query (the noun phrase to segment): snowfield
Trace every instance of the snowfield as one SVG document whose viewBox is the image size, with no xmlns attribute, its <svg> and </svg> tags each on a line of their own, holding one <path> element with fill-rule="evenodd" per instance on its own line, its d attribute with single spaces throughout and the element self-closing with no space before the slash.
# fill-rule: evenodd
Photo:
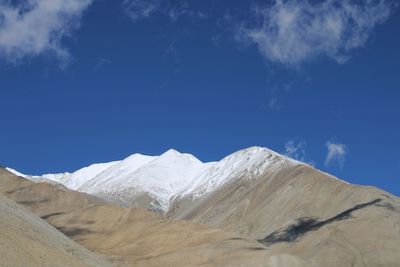
<svg viewBox="0 0 400 267">
<path fill-rule="evenodd" d="M 159 156 L 149 156 L 138 154 L 134 154 L 120 161 L 94 164 L 71 173 L 46 174 L 41 176 L 24 175 L 12 169 L 7 169 L 12 172 L 35 182 L 54 182 L 59 183 L 70 189 L 95 195 L 108 199 L 113 199 L 128 206 L 129 200 L 140 194 L 146 194 L 156 200 L 158 208 L 162 213 L 167 213 L 172 200 L 185 197 L 198 198 L 215 190 L 236 179 L 251 179 L 267 172 L 275 172 L 288 165 L 300 164 L 300 162 L 290 159 L 266 148 L 258 147 L 252 147 L 234 153 L 217 162 L 203 163 L 192 155 L 178 152 L 172 149 Z"/>
</svg>

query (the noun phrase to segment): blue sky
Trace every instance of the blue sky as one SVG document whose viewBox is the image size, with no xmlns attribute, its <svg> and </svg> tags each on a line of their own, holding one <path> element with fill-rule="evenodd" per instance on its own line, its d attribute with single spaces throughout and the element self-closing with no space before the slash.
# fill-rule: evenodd
<svg viewBox="0 0 400 267">
<path fill-rule="evenodd" d="M 239 149 L 255 145 L 264 146 L 312 164 L 321 169 L 353 183 L 377 186 L 400 196 L 400 15 L 397 1 L 247 1 L 85 0 L 51 0 L 17 1 L 0 0 L 0 164 L 12 167 L 22 172 L 34 174 L 75 170 L 91 163 L 120 159 L 134 153 L 159 154 L 170 148 L 193 154 L 203 161 L 217 160 Z"/>
</svg>

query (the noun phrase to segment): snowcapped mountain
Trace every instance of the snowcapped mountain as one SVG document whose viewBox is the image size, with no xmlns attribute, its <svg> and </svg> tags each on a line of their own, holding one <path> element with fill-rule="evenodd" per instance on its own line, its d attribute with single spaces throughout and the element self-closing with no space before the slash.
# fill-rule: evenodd
<svg viewBox="0 0 400 267">
<path fill-rule="evenodd" d="M 54 181 L 60 183 L 69 188 L 73 190 L 77 190 L 78 188 L 89 180 L 95 177 L 118 162 L 117 160 L 113 162 L 107 163 L 93 164 L 87 167 L 78 170 L 72 173 L 47 174 L 43 175 L 42 178 Z"/>
<path fill-rule="evenodd" d="M 217 162 L 203 163 L 192 155 L 170 150 L 159 156 L 149 156 L 135 154 L 125 159 L 108 163 L 94 164 L 71 173 L 51 174 L 40 176 L 29 176 L 8 168 L 8 171 L 36 182 L 60 183 L 71 189 L 88 193 L 127 207 L 138 207 L 158 212 L 169 219 L 162 222 L 150 223 L 155 218 L 162 218 L 153 214 L 144 216 L 150 218 L 135 225 L 134 221 L 145 219 L 135 213 L 144 211 L 113 206 L 104 213 L 91 201 L 105 203 L 87 195 L 44 184 L 36 185 L 3 172 L 3 179 L 0 172 L 0 189 L 6 194 L 18 198 L 20 203 L 26 203 L 39 210 L 41 218 L 53 218 L 56 223 L 62 222 L 71 229 L 88 229 L 88 233 L 96 233 L 91 238 L 96 239 L 98 229 L 107 229 L 96 243 L 102 243 L 111 233 L 116 233 L 109 246 L 123 250 L 137 248 L 127 243 L 121 247 L 126 237 L 140 247 L 147 241 L 136 242 L 129 230 L 136 227 L 145 227 L 152 233 L 150 251 L 159 244 L 159 239 L 167 240 L 171 235 L 174 247 L 177 236 L 191 239 L 195 233 L 197 238 L 191 244 L 197 243 L 200 237 L 197 232 L 181 232 L 183 225 L 199 224 L 237 234 L 240 238 L 223 237 L 223 243 L 217 243 L 218 247 L 223 249 L 226 257 L 226 241 L 235 241 L 227 246 L 234 251 L 234 257 L 239 251 L 235 244 L 241 240 L 256 240 L 264 246 L 262 251 L 253 246 L 246 248 L 246 252 L 266 253 L 270 251 L 278 255 L 294 255 L 307 262 L 300 266 L 324 266 L 328 267 L 345 266 L 399 266 L 400 199 L 375 187 L 351 185 L 308 165 L 288 158 L 266 148 L 252 147 L 234 153 Z M 160 231 L 166 223 L 180 219 L 191 222 L 167 228 L 165 233 Z M 285 266 L 299 266 L 296 261 L 288 261 Z M 265 266 L 265 260 L 257 260 L 257 266 Z M 80 197 L 81 201 L 68 208 L 68 203 L 72 203 Z M 213 251 L 215 247 L 201 246 L 208 251 Z M 284 266 L 275 260 L 271 266 Z M 203 258 L 206 254 L 202 251 L 196 257 Z M 147 240 L 143 232 L 139 229 L 139 235 Z M 123 211 L 114 214 L 113 209 Z M 188 257 L 186 247 L 184 257 Z M 63 208 L 57 211 L 56 206 Z"/>
<path fill-rule="evenodd" d="M 15 173 L 33 181 L 48 181 L 60 183 L 70 189 L 88 193 L 126 206 L 146 208 L 167 214 L 172 202 L 184 198 L 190 198 L 195 199 L 217 190 L 224 185 L 239 179 L 252 179 L 265 171 L 272 172 L 277 171 L 282 167 L 301 163 L 280 155 L 266 148 L 252 147 L 232 154 L 217 162 L 203 163 L 192 155 L 178 152 L 172 149 L 159 156 L 149 156 L 138 154 L 134 154 L 120 161 L 105 163 L 94 164 L 71 173 L 47 174 L 40 176 L 33 176 L 25 175 L 11 169 Z"/>
<path fill-rule="evenodd" d="M 137 202 L 144 202 L 139 199 L 147 196 L 153 199 L 149 204 L 151 209 L 166 211 L 168 210 L 170 198 L 189 184 L 204 170 L 207 165 L 204 164 L 193 156 L 188 154 L 182 154 L 174 150 L 170 150 L 157 157 L 145 156 L 138 154 L 133 155 L 106 170 L 82 185 L 78 190 L 106 198 L 115 200 L 127 206 L 137 206 Z M 140 207 L 147 206 L 146 204 L 141 203 Z"/>
<path fill-rule="evenodd" d="M 198 198 L 206 194 L 214 191 L 225 184 L 232 182 L 236 179 L 251 179 L 259 175 L 268 169 L 270 172 L 274 172 L 287 165 L 299 164 L 300 163 L 282 156 L 266 148 L 256 147 L 252 147 L 247 149 L 239 151 L 228 156 L 218 162 L 208 164 L 206 170 L 201 173 L 190 183 L 190 185 L 176 195 L 178 197 L 187 197 Z"/>
</svg>

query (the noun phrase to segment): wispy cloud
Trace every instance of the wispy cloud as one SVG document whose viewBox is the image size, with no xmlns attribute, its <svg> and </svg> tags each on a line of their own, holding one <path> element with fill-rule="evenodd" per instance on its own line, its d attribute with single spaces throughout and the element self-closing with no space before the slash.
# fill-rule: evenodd
<svg viewBox="0 0 400 267">
<path fill-rule="evenodd" d="M 93 71 L 97 71 L 101 69 L 107 65 L 112 64 L 112 61 L 108 59 L 103 57 L 99 57 L 97 60 L 95 65 L 94 66 Z"/>
<path fill-rule="evenodd" d="M 306 145 L 305 141 L 301 140 L 290 140 L 285 143 L 285 149 L 284 154 L 289 157 L 300 161 L 305 161 L 306 159 Z"/>
<path fill-rule="evenodd" d="M 61 42 L 63 38 L 71 35 L 80 25 L 80 20 L 83 12 L 91 4 L 92 0 L 32 0 L 28 1 L 0 1 L 0 56 L 1 60 L 11 63 L 18 63 L 25 59 L 44 54 L 51 54 L 64 64 L 68 61 L 70 57 L 68 51 L 62 46 Z"/>
<path fill-rule="evenodd" d="M 338 143 L 334 143 L 329 141 L 326 144 L 328 151 L 325 161 L 325 166 L 329 166 L 333 163 L 334 163 L 338 164 L 340 168 L 343 168 L 344 163 L 347 155 L 348 153 L 348 149 L 346 145 Z"/>
<path fill-rule="evenodd" d="M 274 110 L 280 110 L 282 107 L 282 99 L 290 92 L 292 88 L 292 84 L 290 83 L 286 83 L 286 84 L 278 86 L 273 86 L 271 90 L 271 94 L 269 99 L 268 104 L 269 109 Z"/>
<path fill-rule="evenodd" d="M 316 166 L 316 162 L 314 160 L 310 160 L 308 157 L 306 149 L 307 147 L 307 143 L 303 139 L 297 138 L 293 138 L 295 139 L 289 140 L 287 141 L 284 146 L 285 150 L 281 153 L 284 155 L 288 157 L 308 164 L 315 167 Z"/>
<path fill-rule="evenodd" d="M 149 18 L 157 14 L 167 16 L 172 20 L 176 20 L 182 16 L 188 16 L 192 18 L 204 19 L 208 17 L 204 12 L 195 10 L 192 9 L 187 1 L 181 1 L 159 0 L 123 0 L 123 7 L 126 14 L 134 22 L 143 19 Z"/>
<path fill-rule="evenodd" d="M 268 105 L 269 108 L 273 110 L 278 110 L 280 109 L 278 97 L 276 95 L 272 95 L 269 100 Z"/>
<path fill-rule="evenodd" d="M 237 40 L 256 44 L 261 54 L 268 60 L 290 66 L 295 66 L 322 57 L 332 58 L 339 63 L 345 62 L 349 57 L 349 51 L 364 46 L 375 26 L 386 21 L 397 5 L 395 1 L 385 0 L 366 0 L 362 1 L 340 0 L 326 0 L 318 3 L 309 1 L 291 0 L 275 0 L 271 5 L 261 6 L 255 6 L 253 11 L 256 23 L 243 25 L 239 29 L 236 36 Z"/>
<path fill-rule="evenodd" d="M 145 1 L 141 0 L 124 0 L 123 5 L 124 5 L 124 9 L 127 15 L 134 21 L 152 16 L 152 15 L 160 10 L 162 5 L 163 1 L 159 0 L 149 0 Z"/>
</svg>

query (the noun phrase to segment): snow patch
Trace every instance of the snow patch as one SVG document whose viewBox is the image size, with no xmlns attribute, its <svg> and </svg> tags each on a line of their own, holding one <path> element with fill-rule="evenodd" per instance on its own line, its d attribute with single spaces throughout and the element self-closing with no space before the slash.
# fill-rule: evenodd
<svg viewBox="0 0 400 267">
<path fill-rule="evenodd" d="M 18 176 L 25 178 L 28 176 L 26 175 L 21 173 L 11 168 L 6 167 L 6 170 Z"/>
</svg>

